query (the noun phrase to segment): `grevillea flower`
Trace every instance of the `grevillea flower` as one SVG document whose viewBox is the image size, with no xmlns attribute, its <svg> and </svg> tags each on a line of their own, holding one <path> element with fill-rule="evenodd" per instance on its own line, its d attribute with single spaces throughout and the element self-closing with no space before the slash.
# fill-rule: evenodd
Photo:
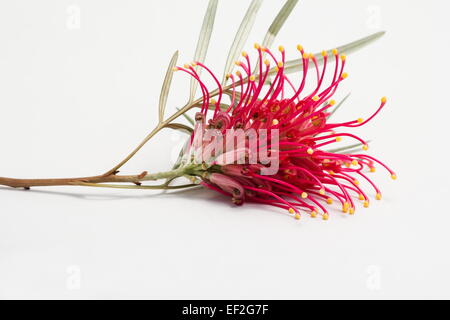
<svg viewBox="0 0 450 320">
<path fill-rule="evenodd" d="M 324 62 L 321 68 L 313 55 L 305 52 L 299 44 L 297 48 L 300 53 L 303 67 L 295 79 L 289 79 L 285 71 L 285 49 L 279 46 L 281 59 L 277 59 L 271 51 L 256 44 L 255 48 L 258 55 L 256 67 L 252 66 L 248 53 L 242 53 L 244 60 L 236 63 L 240 70 L 226 76 L 231 83 L 226 90 L 222 87 L 214 73 L 201 62 L 174 68 L 187 73 L 198 81 L 203 95 L 196 118 L 195 129 L 184 152 L 183 163 L 202 163 L 204 169 L 200 175 L 204 186 L 231 197 L 235 204 L 240 205 L 246 201 L 270 205 L 284 209 L 298 219 L 305 212 L 315 218 L 319 213 L 325 221 L 330 217 L 327 207 L 336 201 L 345 213 L 355 214 L 357 200 L 365 207 L 369 206 L 369 193 L 361 188 L 359 181 L 364 179 L 374 188 L 376 199 L 381 200 L 381 192 L 374 182 L 368 177 L 367 172 L 375 172 L 375 165 L 383 166 L 395 180 L 397 175 L 382 162 L 366 153 L 342 152 L 342 148 L 330 150 L 330 146 L 345 137 L 356 140 L 357 144 L 351 147 L 361 147 L 365 152 L 368 148 L 367 141 L 350 132 L 354 128 L 363 126 L 374 118 L 386 104 L 386 98 L 382 97 L 380 106 L 367 120 L 358 119 L 337 123 L 330 121 L 330 116 L 336 105 L 332 98 L 340 84 L 348 76 L 344 71 L 346 57 L 334 49 L 330 58 L 325 50 L 322 54 Z M 264 143 L 270 156 L 276 153 L 279 167 L 272 175 L 261 174 L 268 164 L 259 160 L 255 163 L 248 160 L 253 155 L 249 145 L 256 141 L 259 149 L 263 146 L 261 135 L 247 135 L 249 130 L 262 130 L 268 133 Z M 226 136 L 227 131 L 243 130 L 246 135 L 245 143 L 240 147 L 222 149 L 234 144 L 234 139 L 218 139 L 219 135 Z M 217 84 L 217 100 L 211 99 L 207 85 L 200 78 L 198 68 L 202 68 Z M 208 129 L 218 133 L 214 139 L 196 139 L 205 134 Z M 316 80 L 310 92 L 306 92 L 309 71 Z M 325 80 L 329 58 L 336 60 L 329 75 L 330 81 Z M 277 131 L 277 148 L 271 134 Z M 271 64 L 275 66 L 276 73 L 271 74 Z M 227 94 L 230 104 L 223 104 Z M 231 152 L 235 157 L 225 157 Z"/>
</svg>

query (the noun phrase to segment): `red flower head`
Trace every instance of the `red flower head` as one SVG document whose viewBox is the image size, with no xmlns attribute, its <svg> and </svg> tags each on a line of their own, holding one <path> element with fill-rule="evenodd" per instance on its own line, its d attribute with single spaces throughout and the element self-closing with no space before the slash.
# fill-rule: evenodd
<svg viewBox="0 0 450 320">
<path fill-rule="evenodd" d="M 334 67 L 329 85 L 324 85 L 329 56 L 323 51 L 323 67 L 319 67 L 317 59 L 311 54 L 305 53 L 301 46 L 296 47 L 301 55 L 303 69 L 298 80 L 290 80 L 285 73 L 285 49 L 279 46 L 281 61 L 268 49 L 255 45 L 258 55 L 258 62 L 254 73 L 248 54 L 243 53 L 244 61 L 235 63 L 241 70 L 226 76 L 232 83 L 224 89 L 209 68 L 199 62 L 175 68 L 187 73 L 198 81 L 203 95 L 200 112 L 196 113 L 196 124 L 184 157 L 185 161 L 203 163 L 205 170 L 202 176 L 202 185 L 233 198 L 234 203 L 239 205 L 246 201 L 272 205 L 286 210 L 298 219 L 303 211 L 314 217 L 320 213 L 325 221 L 330 216 L 325 204 L 340 203 L 343 212 L 353 214 L 356 208 L 355 199 L 361 200 L 366 208 L 369 204 L 369 197 L 359 184 L 358 179 L 364 179 L 374 188 L 377 200 L 381 199 L 381 192 L 365 172 L 375 170 L 375 164 L 381 165 L 396 179 L 395 173 L 379 160 L 364 153 L 343 153 L 341 149 L 328 150 L 332 144 L 340 141 L 344 136 L 358 141 L 352 148 L 360 147 L 364 150 L 369 149 L 366 141 L 347 131 L 365 124 L 374 118 L 386 103 L 386 98 L 381 98 L 381 104 L 374 114 L 365 120 L 358 119 L 340 123 L 334 123 L 329 121 L 335 102 L 332 98 L 339 85 L 348 76 L 344 71 L 346 57 L 333 50 Z M 217 101 L 212 99 L 196 68 L 203 68 L 217 83 Z M 317 84 L 310 93 L 304 94 L 308 73 L 311 68 Z M 277 160 L 276 170 L 268 174 L 269 164 L 261 158 L 261 150 L 265 150 L 268 156 Z M 239 129 L 244 134 L 243 144 L 235 146 L 236 133 Z M 223 104 L 225 95 L 229 96 L 229 104 Z M 271 67 L 271 63 L 275 63 L 275 73 Z M 213 114 L 208 118 L 210 108 Z M 204 138 L 208 131 L 209 139 Z"/>
</svg>

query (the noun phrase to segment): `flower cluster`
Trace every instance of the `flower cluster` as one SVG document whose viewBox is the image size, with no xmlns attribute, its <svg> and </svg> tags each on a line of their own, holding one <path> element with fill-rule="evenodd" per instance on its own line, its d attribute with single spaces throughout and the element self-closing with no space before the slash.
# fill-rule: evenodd
<svg viewBox="0 0 450 320">
<path fill-rule="evenodd" d="M 201 177 L 204 186 L 231 197 L 237 206 L 247 201 L 271 205 L 284 209 L 298 219 L 304 211 L 314 218 L 320 214 L 325 221 L 330 217 L 326 206 L 338 201 L 344 213 L 355 214 L 357 198 L 365 207 L 369 207 L 369 194 L 361 188 L 359 180 L 364 179 L 373 187 L 377 200 L 381 199 L 381 192 L 365 172 L 374 172 L 376 165 L 383 166 L 395 180 L 397 175 L 381 161 L 362 152 L 357 153 L 344 149 L 328 149 L 331 145 L 346 137 L 356 140 L 355 148 L 369 149 L 366 141 L 347 131 L 364 125 L 373 119 L 386 104 L 386 98 L 382 97 L 380 107 L 366 120 L 359 119 L 338 123 L 330 122 L 330 116 L 336 105 L 332 98 L 340 84 L 348 76 L 344 71 L 347 57 L 334 50 L 330 53 L 322 52 L 323 66 L 319 66 L 319 62 L 315 56 L 305 52 L 302 46 L 296 46 L 300 53 L 303 67 L 298 81 L 289 79 L 285 69 L 285 49 L 280 46 L 281 59 L 277 59 L 270 50 L 255 44 L 258 56 L 256 67 L 252 65 L 248 54 L 243 52 L 243 60 L 235 63 L 240 69 L 234 74 L 227 74 L 230 85 L 223 87 L 210 69 L 198 61 L 175 69 L 186 72 L 197 80 L 202 92 L 201 110 L 196 114 L 195 129 L 185 154 L 188 159 L 198 157 L 198 146 L 195 137 L 209 128 L 225 134 L 226 130 L 267 130 L 269 139 L 265 143 L 270 153 L 276 153 L 280 168 L 274 174 L 266 175 L 261 172 L 268 164 L 232 161 L 223 161 L 223 154 L 214 154 L 215 160 L 205 164 L 205 170 Z M 213 100 L 206 85 L 199 75 L 199 68 L 203 69 L 217 84 L 217 98 Z M 309 71 L 318 83 L 309 93 L 305 93 Z M 329 59 L 334 59 L 334 67 L 331 71 L 329 85 L 324 85 Z M 270 133 L 276 129 L 278 138 L 276 151 Z M 200 142 L 203 151 L 212 147 L 215 142 Z M 226 95 L 230 99 L 228 104 L 223 103 Z M 229 145 L 230 141 L 220 141 L 225 145 Z M 248 138 L 244 149 L 248 150 Z M 246 152 L 245 160 L 250 156 Z M 217 160 L 222 156 L 222 161 Z"/>
</svg>

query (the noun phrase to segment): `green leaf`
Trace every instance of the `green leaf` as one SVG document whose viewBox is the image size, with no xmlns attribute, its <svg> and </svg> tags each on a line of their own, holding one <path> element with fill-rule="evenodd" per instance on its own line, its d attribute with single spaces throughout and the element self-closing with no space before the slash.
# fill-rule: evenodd
<svg viewBox="0 0 450 320">
<path fill-rule="evenodd" d="M 348 98 L 349 97 L 351 93 L 349 93 L 335 106 L 337 107 L 334 107 L 332 111 L 328 117 L 329 120 L 333 114 L 339 109 Z"/>
<path fill-rule="evenodd" d="M 164 126 L 167 128 L 168 128 L 176 130 L 185 131 L 188 135 L 192 134 L 194 130 L 190 127 L 186 125 L 179 123 L 169 123 Z"/>
<path fill-rule="evenodd" d="M 162 122 L 164 119 L 164 115 L 167 102 L 168 95 L 172 80 L 174 71 L 173 70 L 177 62 L 179 53 L 177 50 L 172 57 L 167 70 L 161 91 L 160 95 L 159 104 L 159 122 Z"/>
<path fill-rule="evenodd" d="M 230 73 L 233 67 L 234 62 L 236 61 L 243 48 L 255 21 L 257 13 L 262 3 L 262 0 L 252 0 L 252 1 L 244 17 L 236 34 L 233 42 L 230 48 L 225 66 L 222 84 L 225 84 L 226 80 L 226 75 Z"/>
<path fill-rule="evenodd" d="M 277 15 L 270 26 L 267 32 L 263 41 L 262 46 L 270 48 L 279 32 L 282 27 L 294 8 L 297 4 L 299 0 L 287 0 L 286 2 Z"/>
<path fill-rule="evenodd" d="M 185 113 L 187 112 L 183 113 L 182 114 L 182 115 L 190 124 L 194 126 L 195 122 L 194 121 L 190 116 Z M 179 108 L 176 108 L 178 111 L 182 109 Z"/>
<path fill-rule="evenodd" d="M 333 153 L 351 153 L 356 151 L 360 151 L 360 149 L 363 145 L 361 142 L 354 144 L 347 146 L 346 146 L 339 148 L 328 150 L 326 150 L 326 152 Z M 365 142 L 368 144 L 372 141 L 369 140 Z"/>
<path fill-rule="evenodd" d="M 218 4 L 218 0 L 210 0 L 205 14 L 201 30 L 199 36 L 195 53 L 194 57 L 194 61 L 197 61 L 203 63 L 206 57 L 207 52 L 209 45 L 213 28 Z M 193 100 L 198 86 L 198 82 L 193 78 L 191 78 L 190 87 L 190 92 L 189 102 L 190 104 Z M 195 67 L 199 74 L 202 70 L 197 68 L 198 67 Z"/>
<path fill-rule="evenodd" d="M 381 31 L 360 39 L 344 45 L 339 47 L 337 47 L 338 51 L 346 54 L 350 54 L 361 49 L 369 44 L 382 37 L 386 33 L 385 31 Z M 302 59 L 296 59 L 294 60 L 286 61 L 284 70 L 286 74 L 301 70 L 303 66 Z M 319 65 L 323 64 L 323 57 L 321 53 L 315 53 L 315 56 Z M 271 74 L 277 73 L 276 68 L 272 68 L 269 73 Z M 327 51 L 329 55 L 332 55 L 332 49 Z M 328 59 L 328 63 L 334 60 L 332 59 Z"/>
</svg>

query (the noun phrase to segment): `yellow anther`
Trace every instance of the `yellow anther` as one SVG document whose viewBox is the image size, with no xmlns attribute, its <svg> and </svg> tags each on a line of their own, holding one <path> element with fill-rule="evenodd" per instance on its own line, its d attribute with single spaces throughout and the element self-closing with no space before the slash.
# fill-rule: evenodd
<svg viewBox="0 0 450 320">
<path fill-rule="evenodd" d="M 331 198 L 329 198 L 326 200 L 327 204 L 332 204 L 333 203 L 333 199 Z"/>
<path fill-rule="evenodd" d="M 324 215 L 323 213 L 322 219 L 326 221 L 327 220 L 329 219 L 329 216 L 326 212 Z"/>
<path fill-rule="evenodd" d="M 294 214 L 296 215 L 294 216 L 296 220 L 300 220 L 301 217 L 300 214 L 296 213 L 298 214 Z"/>
<path fill-rule="evenodd" d="M 182 66 L 186 69 L 189 69 L 189 65 L 188 64 L 184 64 L 184 66 Z"/>
<path fill-rule="evenodd" d="M 368 208 L 369 206 L 369 201 L 365 200 L 367 201 L 364 201 L 364 204 L 363 204 L 365 208 Z"/>
<path fill-rule="evenodd" d="M 330 106 L 334 106 L 336 102 L 335 100 L 330 100 L 329 103 Z"/>
<path fill-rule="evenodd" d="M 297 46 L 297 50 L 301 52 L 303 51 L 303 47 L 299 44 Z"/>
<path fill-rule="evenodd" d="M 364 122 L 364 119 L 360 118 L 358 118 L 357 121 L 360 125 L 362 122 Z"/>
<path fill-rule="evenodd" d="M 359 185 L 360 184 L 358 180 L 354 179 L 356 180 L 353 180 L 353 182 L 355 185 Z"/>
<path fill-rule="evenodd" d="M 246 51 L 244 51 L 241 53 L 243 57 L 247 57 L 248 55 Z"/>
<path fill-rule="evenodd" d="M 210 99 L 210 104 L 216 104 L 216 100 L 213 98 Z"/>
<path fill-rule="evenodd" d="M 366 151 L 370 148 L 369 147 L 366 143 L 366 145 L 363 145 L 362 149 L 365 151 Z"/>
<path fill-rule="evenodd" d="M 396 180 L 397 178 L 396 174 L 392 174 L 391 176 L 392 180 Z"/>
<path fill-rule="evenodd" d="M 355 210 L 352 206 L 349 210 L 349 214 L 352 215 L 354 215 L 355 211 Z"/>
<path fill-rule="evenodd" d="M 196 65 L 197 67 L 197 62 L 193 61 L 192 63 L 191 61 L 191 66 L 195 67 Z"/>
<path fill-rule="evenodd" d="M 179 71 L 179 68 L 178 67 L 174 67 L 173 66 L 172 71 L 175 72 Z"/>
<path fill-rule="evenodd" d="M 356 160 L 352 160 L 351 164 L 354 166 L 357 166 L 358 165 L 358 161 Z"/>
<path fill-rule="evenodd" d="M 261 49 L 263 52 L 267 52 L 268 50 L 268 48 L 266 47 L 261 47 Z"/>
<path fill-rule="evenodd" d="M 319 190 L 319 194 L 324 195 L 325 195 L 326 192 L 324 188 L 322 188 Z"/>
<path fill-rule="evenodd" d="M 296 211 L 292 208 L 289 208 L 288 212 L 291 214 L 294 214 L 295 212 Z"/>
<path fill-rule="evenodd" d="M 331 175 L 335 175 L 335 172 L 331 170 L 327 172 Z"/>
<path fill-rule="evenodd" d="M 337 49 L 333 49 L 332 51 L 333 55 L 337 56 L 338 54 L 338 50 Z"/>
<path fill-rule="evenodd" d="M 347 202 L 344 202 L 342 209 L 343 212 L 346 213 L 347 213 L 350 206 L 351 205 Z"/>
<path fill-rule="evenodd" d="M 284 50 L 285 50 L 283 46 L 280 45 L 278 48 L 278 49 L 280 52 L 284 52 Z"/>
<path fill-rule="evenodd" d="M 346 59 L 346 55 L 341 55 L 341 57 L 340 57 L 342 61 L 345 61 Z"/>
<path fill-rule="evenodd" d="M 317 96 L 315 96 L 311 99 L 316 102 L 320 100 L 321 99 Z"/>
<path fill-rule="evenodd" d="M 305 192 L 302 192 L 301 196 L 304 200 L 305 199 L 308 197 L 308 194 Z"/>
<path fill-rule="evenodd" d="M 336 142 L 340 142 L 342 139 L 342 137 L 336 137 Z"/>
<path fill-rule="evenodd" d="M 387 101 L 387 99 L 388 98 L 385 97 L 381 98 L 381 102 L 384 103 L 388 102 Z"/>
<path fill-rule="evenodd" d="M 348 73 L 345 73 L 345 71 L 342 75 L 342 79 L 346 79 L 348 77 Z"/>
<path fill-rule="evenodd" d="M 308 148 L 307 151 L 308 154 L 311 155 L 315 152 L 314 151 L 312 148 Z"/>
<path fill-rule="evenodd" d="M 359 194 L 359 200 L 361 200 L 361 201 L 365 199 L 363 194 Z"/>
<path fill-rule="evenodd" d="M 241 72 L 239 71 L 237 71 L 235 72 L 236 76 L 240 77 L 241 76 Z"/>
<path fill-rule="evenodd" d="M 324 51 L 321 52 L 323 53 L 321 53 L 323 57 L 327 57 L 327 53 L 324 49 Z"/>
<path fill-rule="evenodd" d="M 344 164 L 348 169 L 351 165 L 351 163 L 349 162 L 345 162 Z"/>
<path fill-rule="evenodd" d="M 315 58 L 314 54 L 310 53 L 309 56 L 310 59 L 315 59 Z"/>
<path fill-rule="evenodd" d="M 235 65 L 240 66 L 241 66 L 241 62 L 239 61 L 235 61 Z"/>
<path fill-rule="evenodd" d="M 370 167 L 370 172 L 376 172 L 376 168 L 374 167 Z"/>
<path fill-rule="evenodd" d="M 260 49 L 260 45 L 258 43 L 254 43 L 254 48 L 256 49 Z"/>
<path fill-rule="evenodd" d="M 272 124 L 274 125 L 278 125 L 279 123 L 280 122 L 276 119 L 273 119 Z"/>
<path fill-rule="evenodd" d="M 304 53 L 303 56 L 304 59 L 309 59 L 309 54 L 308 53 Z"/>
<path fill-rule="evenodd" d="M 229 79 L 231 76 L 231 74 L 229 73 L 226 74 L 226 79 Z"/>
<path fill-rule="evenodd" d="M 265 65 L 268 66 L 270 65 L 270 61 L 267 59 L 265 59 L 264 62 Z"/>
<path fill-rule="evenodd" d="M 316 211 L 311 211 L 310 216 L 311 214 L 311 218 L 316 218 L 317 216 L 317 215 Z"/>
<path fill-rule="evenodd" d="M 284 66 L 283 62 L 281 61 L 280 60 L 277 64 L 278 67 L 281 68 Z"/>
<path fill-rule="evenodd" d="M 254 75 L 252 75 L 249 77 L 250 81 L 255 81 L 255 79 L 256 79 Z"/>
<path fill-rule="evenodd" d="M 381 200 L 382 196 L 380 193 L 377 193 L 376 196 L 376 200 Z"/>
</svg>

